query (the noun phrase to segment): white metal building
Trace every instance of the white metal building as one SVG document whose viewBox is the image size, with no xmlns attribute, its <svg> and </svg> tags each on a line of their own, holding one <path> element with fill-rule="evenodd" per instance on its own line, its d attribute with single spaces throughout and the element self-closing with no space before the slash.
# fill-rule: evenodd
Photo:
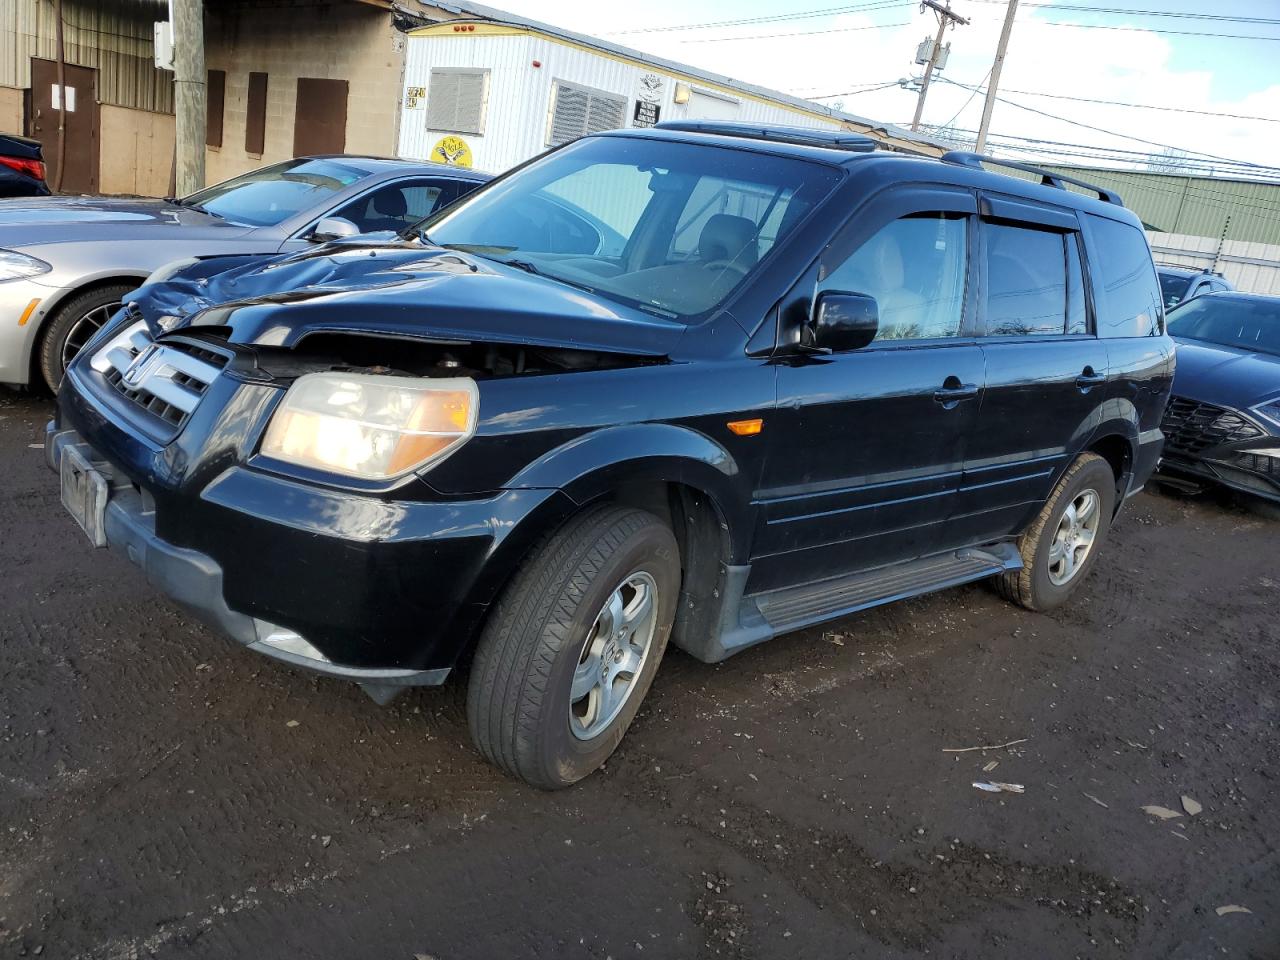
<svg viewBox="0 0 1280 960">
<path fill-rule="evenodd" d="M 891 146 L 940 155 L 946 148 L 931 138 L 690 67 L 472 4 L 440 4 L 464 17 L 411 31 L 408 36 L 398 155 L 498 172 L 584 134 L 622 127 L 642 127 L 673 119 L 724 119 L 850 130 L 871 135 Z"/>
</svg>

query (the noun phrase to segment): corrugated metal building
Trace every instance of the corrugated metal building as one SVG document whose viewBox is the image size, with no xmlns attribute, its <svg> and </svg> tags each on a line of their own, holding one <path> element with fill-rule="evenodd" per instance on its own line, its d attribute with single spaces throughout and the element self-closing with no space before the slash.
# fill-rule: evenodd
<svg viewBox="0 0 1280 960">
<path fill-rule="evenodd" d="M 1128 206 L 1154 231 L 1255 243 L 1280 244 L 1280 183 L 1087 167 L 1044 165 L 1050 169 L 1118 191 Z"/>
<path fill-rule="evenodd" d="M 398 153 L 403 156 L 500 171 L 583 134 L 622 127 L 642 127 L 670 119 L 724 119 L 850 130 L 870 135 L 892 147 L 939 155 L 946 149 L 932 138 L 607 42 L 471 3 L 423 3 L 423 7 L 456 14 L 456 19 L 409 32 Z"/>
</svg>

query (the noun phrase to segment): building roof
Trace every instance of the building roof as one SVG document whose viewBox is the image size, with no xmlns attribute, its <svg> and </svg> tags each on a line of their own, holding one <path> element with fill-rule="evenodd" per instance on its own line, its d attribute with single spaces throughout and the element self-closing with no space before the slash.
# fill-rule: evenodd
<svg viewBox="0 0 1280 960">
<path fill-rule="evenodd" d="M 635 49 L 524 17 L 482 4 L 452 0 L 417 0 L 424 16 L 431 18 L 430 10 L 437 10 L 450 16 L 441 19 L 477 20 L 523 28 L 609 55 L 629 59 L 668 73 L 679 74 L 756 98 L 778 103 L 817 117 L 826 118 L 853 128 L 878 135 L 878 139 L 940 155 L 951 147 L 948 143 L 931 136 L 849 113 L 768 88 L 748 83 L 696 67 L 658 57 Z"/>
</svg>

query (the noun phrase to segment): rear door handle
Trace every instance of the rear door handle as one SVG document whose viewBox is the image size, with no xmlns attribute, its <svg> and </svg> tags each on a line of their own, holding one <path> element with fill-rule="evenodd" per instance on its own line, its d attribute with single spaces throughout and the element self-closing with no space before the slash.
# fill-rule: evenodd
<svg viewBox="0 0 1280 960">
<path fill-rule="evenodd" d="M 1076 384 L 1079 389 L 1086 391 L 1091 388 L 1105 383 L 1106 379 L 1105 374 L 1097 374 L 1092 366 L 1086 366 L 1082 372 L 1076 379 Z"/>
<path fill-rule="evenodd" d="M 934 392 L 933 396 L 936 401 L 945 405 L 952 405 L 960 401 L 972 399 L 978 395 L 979 389 L 976 384 L 964 384 L 956 382 L 955 385 L 945 385 Z M 949 384 L 956 378 L 948 378 Z"/>
</svg>

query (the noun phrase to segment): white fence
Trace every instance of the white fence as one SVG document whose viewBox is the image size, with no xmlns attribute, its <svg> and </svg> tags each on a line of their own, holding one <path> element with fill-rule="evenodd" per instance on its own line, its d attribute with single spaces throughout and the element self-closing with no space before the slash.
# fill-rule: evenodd
<svg viewBox="0 0 1280 960">
<path fill-rule="evenodd" d="M 1147 235 L 1157 264 L 1198 269 L 1208 268 L 1217 270 L 1239 290 L 1258 294 L 1280 295 L 1280 245 L 1228 240 L 1222 243 L 1219 255 L 1219 242 L 1216 238 L 1152 232 Z"/>
</svg>

